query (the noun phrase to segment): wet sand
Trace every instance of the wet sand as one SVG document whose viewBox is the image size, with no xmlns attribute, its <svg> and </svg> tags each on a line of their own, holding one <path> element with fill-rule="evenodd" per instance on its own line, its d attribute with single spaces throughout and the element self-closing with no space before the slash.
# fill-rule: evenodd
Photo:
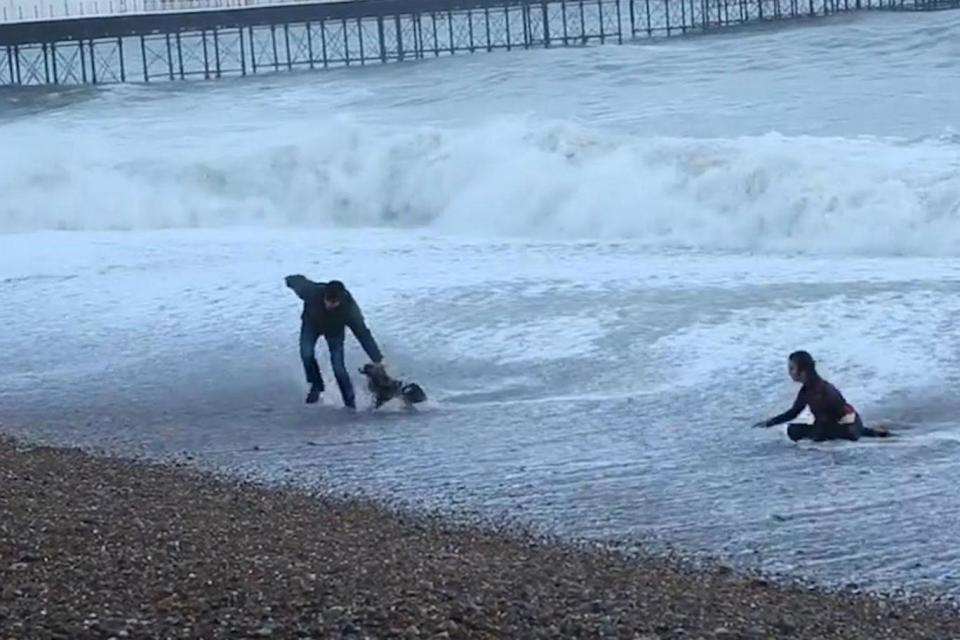
<svg viewBox="0 0 960 640">
<path fill-rule="evenodd" d="M 951 612 L 853 594 L 833 593 L 782 585 L 720 569 L 694 572 L 662 559 L 626 559 L 615 553 L 543 541 L 507 528 L 454 526 L 432 517 L 404 515 L 371 503 L 262 487 L 204 474 L 191 468 L 94 457 L 78 450 L 32 447 L 0 439 L 0 638 L 540 638 L 585 637 L 662 639 L 671 638 L 925 638 L 940 640 L 960 637 L 960 616 Z"/>
</svg>

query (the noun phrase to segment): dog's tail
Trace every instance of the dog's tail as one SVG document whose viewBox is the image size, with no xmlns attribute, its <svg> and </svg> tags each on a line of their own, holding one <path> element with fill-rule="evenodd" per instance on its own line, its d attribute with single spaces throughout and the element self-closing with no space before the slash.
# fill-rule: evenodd
<svg viewBox="0 0 960 640">
<path fill-rule="evenodd" d="M 426 401 L 427 397 L 423 389 L 416 383 L 410 383 L 404 384 L 401 390 L 401 395 L 406 401 L 412 404 L 417 404 Z"/>
</svg>

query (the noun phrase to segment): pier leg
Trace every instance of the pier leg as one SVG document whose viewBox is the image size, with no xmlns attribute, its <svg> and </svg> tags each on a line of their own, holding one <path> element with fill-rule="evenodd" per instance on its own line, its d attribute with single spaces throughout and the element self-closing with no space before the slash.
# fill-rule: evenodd
<svg viewBox="0 0 960 640">
<path fill-rule="evenodd" d="M 78 42 L 78 48 L 81 66 L 81 75 L 82 83 L 85 84 L 87 83 L 87 77 L 86 58 L 85 51 L 82 40 Z"/>
<path fill-rule="evenodd" d="M 59 84 L 58 66 L 57 62 L 56 43 L 51 43 L 51 58 L 53 74 L 53 78 L 54 84 Z"/>
<path fill-rule="evenodd" d="M 310 22 L 306 22 L 306 31 L 308 52 L 309 64 L 310 70 L 314 69 L 314 56 L 312 36 L 312 26 Z"/>
<path fill-rule="evenodd" d="M 423 41 L 423 35 L 422 14 L 418 12 L 416 15 L 417 43 L 418 47 L 418 57 L 421 59 L 425 58 L 425 49 Z"/>
<path fill-rule="evenodd" d="M 242 76 L 246 77 L 246 64 L 245 51 L 244 32 L 242 27 L 238 28 L 238 32 L 240 55 L 241 72 Z"/>
<path fill-rule="evenodd" d="M 364 35 L 362 19 L 357 17 L 357 28 L 359 48 L 361 66 L 365 66 L 365 58 Z"/>
<path fill-rule="evenodd" d="M 526 5 L 521 5 L 523 19 L 524 41 L 524 48 L 529 49 L 531 42 L 531 37 L 529 19 L 529 7 Z"/>
<path fill-rule="evenodd" d="M 455 55 L 456 49 L 454 38 L 453 28 L 452 24 L 453 20 L 452 12 L 448 10 L 447 12 L 448 24 L 448 32 L 450 51 L 451 55 Z"/>
<path fill-rule="evenodd" d="M 504 6 L 504 12 L 506 35 L 506 47 L 508 51 L 512 50 L 512 39 L 510 25 L 510 15 L 509 6 Z"/>
<path fill-rule="evenodd" d="M 147 83 L 149 82 L 149 73 L 145 42 L 145 38 L 142 34 L 139 36 L 140 42 L 140 48 L 142 64 L 143 76 L 144 82 Z"/>
<path fill-rule="evenodd" d="M 404 50 L 402 30 L 399 15 L 395 15 L 394 18 L 395 26 L 396 38 L 398 53 L 398 60 L 402 61 L 404 58 Z"/>
<path fill-rule="evenodd" d="M 219 48 L 219 42 L 218 29 L 214 27 L 213 32 L 214 53 L 215 63 L 215 75 L 217 79 L 221 78 L 222 74 L 220 55 Z"/>
<path fill-rule="evenodd" d="M 210 70 L 206 31 L 205 29 L 201 29 L 200 35 L 201 37 L 202 50 L 203 54 L 204 77 L 205 81 L 210 79 Z"/>
<path fill-rule="evenodd" d="M 272 47 L 273 59 L 274 70 L 279 72 L 279 62 L 277 48 L 276 36 L 275 29 L 275 25 L 270 25 Z"/>
<path fill-rule="evenodd" d="M 322 53 L 323 65 L 324 69 L 328 68 L 329 63 L 328 58 L 327 47 L 326 34 L 325 21 L 321 19 L 321 39 Z"/>
<path fill-rule="evenodd" d="M 605 44 L 606 36 L 604 20 L 603 9 L 603 0 L 598 0 L 598 16 L 600 28 L 600 39 L 602 44 Z"/>
<path fill-rule="evenodd" d="M 580 25 L 581 41 L 584 44 L 586 44 L 588 40 L 587 32 L 585 26 L 585 13 L 584 0 L 579 0 Z M 652 0 L 646 0 L 648 3 Z"/>
<path fill-rule="evenodd" d="M 117 43 L 118 51 L 120 67 L 120 79 L 122 83 L 126 82 L 125 64 L 124 57 L 123 40 L 121 37 L 117 37 Z"/>
<path fill-rule="evenodd" d="M 568 46 L 568 32 L 567 19 L 566 0 L 561 1 L 561 15 L 563 30 L 563 42 L 564 46 Z"/>
<path fill-rule="evenodd" d="M 167 54 L 168 69 L 169 75 L 169 80 L 172 81 L 175 79 L 173 62 L 172 49 L 170 34 L 165 34 Z"/>
<path fill-rule="evenodd" d="M 90 52 L 90 57 L 91 79 L 93 84 L 97 84 L 98 80 L 97 76 L 96 61 L 94 41 L 92 39 L 88 41 Z"/>
<path fill-rule="evenodd" d="M 473 20 L 474 15 L 473 11 L 468 9 L 467 12 L 468 27 L 469 47 L 469 51 L 474 54 L 475 51 L 474 37 Z"/>
<path fill-rule="evenodd" d="M 387 61 L 385 42 L 385 36 L 383 20 L 382 16 L 377 16 L 377 23 L 378 39 L 380 51 L 380 58 L 382 63 L 386 63 Z"/>
<path fill-rule="evenodd" d="M 622 12 L 619 0 L 616 5 L 617 23 L 617 34 L 618 44 L 623 44 L 622 21 Z"/>
<path fill-rule="evenodd" d="M 491 38 L 490 19 L 489 7 L 485 7 L 484 9 L 487 50 L 489 53 L 493 50 Z"/>
<path fill-rule="evenodd" d="M 289 24 L 285 23 L 284 26 L 285 54 L 286 52 L 287 66 L 288 70 L 292 70 L 293 66 L 290 47 L 289 34 Z"/>
<path fill-rule="evenodd" d="M 542 30 L 544 42 L 544 46 L 549 48 L 551 44 L 551 37 L 549 20 L 548 7 L 547 3 L 545 2 L 541 4 L 541 9 L 543 24 L 543 28 Z M 601 26 L 602 24 L 602 15 L 601 17 Z M 598 2 L 602 2 L 602 0 L 598 0 Z"/>
<path fill-rule="evenodd" d="M 257 74 L 257 64 L 256 41 L 254 37 L 253 27 L 251 25 L 248 29 L 248 33 L 249 37 L 251 54 L 251 65 L 252 73 Z"/>
<path fill-rule="evenodd" d="M 182 80 L 185 79 L 184 66 L 184 61 L 183 61 L 181 36 L 180 32 L 176 32 L 176 40 L 178 59 L 180 79 Z"/>
</svg>

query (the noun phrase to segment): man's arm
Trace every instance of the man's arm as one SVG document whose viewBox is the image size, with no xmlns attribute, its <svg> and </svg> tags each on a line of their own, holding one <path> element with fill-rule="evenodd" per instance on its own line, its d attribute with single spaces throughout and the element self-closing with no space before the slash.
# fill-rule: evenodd
<svg viewBox="0 0 960 640">
<path fill-rule="evenodd" d="M 311 302 L 321 299 L 324 293 L 325 283 L 314 282 L 299 274 L 286 276 L 284 280 L 287 287 L 293 290 L 295 294 L 305 302 Z"/>
<path fill-rule="evenodd" d="M 362 313 L 358 305 L 354 301 L 347 317 L 347 324 L 372 362 L 379 364 L 383 361 L 383 356 L 375 339 L 366 324 Z"/>
<path fill-rule="evenodd" d="M 767 420 L 763 423 L 765 427 L 770 427 L 784 423 L 792 420 L 799 416 L 807 404 L 804 389 L 801 388 L 791 408 L 785 412 Z"/>
</svg>

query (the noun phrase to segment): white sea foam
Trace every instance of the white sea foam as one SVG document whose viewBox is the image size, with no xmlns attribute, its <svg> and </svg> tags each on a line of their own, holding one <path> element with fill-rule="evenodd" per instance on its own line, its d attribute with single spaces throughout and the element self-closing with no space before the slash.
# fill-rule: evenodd
<svg viewBox="0 0 960 640">
<path fill-rule="evenodd" d="M 18 153 L 0 156 L 0 229 L 143 229 L 239 225 L 357 227 L 420 227 L 461 234 L 559 238 L 629 239 L 653 246 L 843 254 L 960 255 L 960 148 L 950 139 L 901 143 L 876 139 L 800 138 L 777 135 L 724 139 L 660 139 L 620 136 L 567 123 L 539 124 L 509 117 L 462 129 L 394 129 L 345 124 L 322 127 L 289 141 L 255 138 L 242 147 L 193 146 L 160 141 L 133 149 L 132 141 L 27 139 L 33 128 L 13 129 L 12 141 Z"/>
</svg>

